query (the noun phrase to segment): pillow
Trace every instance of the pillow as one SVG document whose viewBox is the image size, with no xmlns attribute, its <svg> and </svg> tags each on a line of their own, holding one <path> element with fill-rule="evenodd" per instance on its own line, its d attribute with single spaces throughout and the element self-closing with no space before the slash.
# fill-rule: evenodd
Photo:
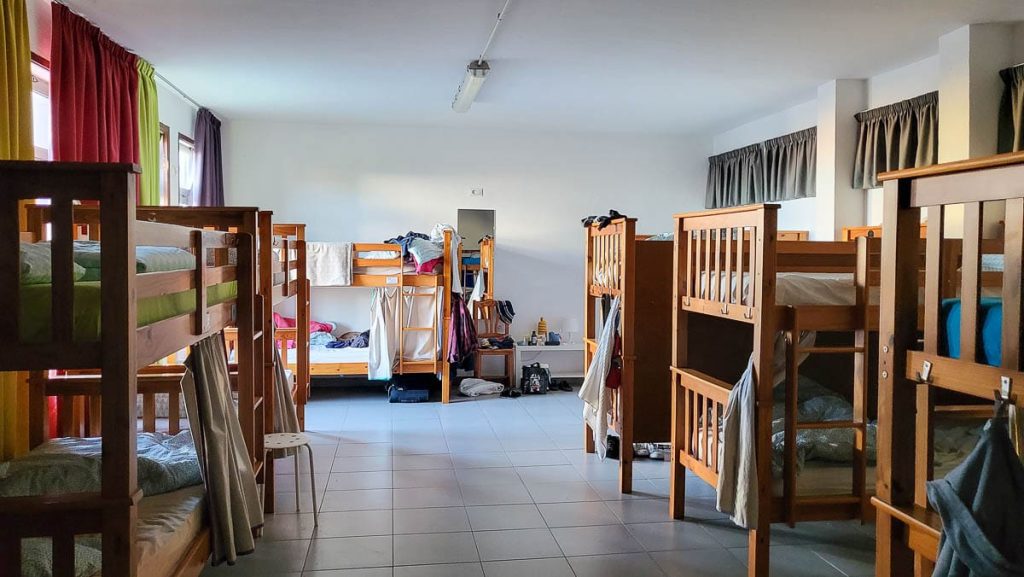
<svg viewBox="0 0 1024 577">
<path fill-rule="evenodd" d="M 178 270 L 187 270 L 195 268 L 195 257 L 190 251 L 175 247 L 136 246 L 136 273 L 163 272 Z M 74 241 L 74 259 L 76 264 L 84 267 L 85 280 L 93 281 L 100 280 L 101 252 L 101 243 L 97 241 Z"/>
<path fill-rule="evenodd" d="M 417 265 L 429 262 L 443 257 L 443 249 L 433 242 L 417 238 L 413 238 L 410 242 L 407 251 L 411 254 Z"/>
<path fill-rule="evenodd" d="M 20 246 L 21 280 L 21 284 L 48 284 L 52 282 L 52 261 L 50 243 L 46 242 L 40 243 L 23 243 Z M 74 281 L 82 280 L 86 273 L 85 269 L 73 262 L 72 277 Z"/>
</svg>

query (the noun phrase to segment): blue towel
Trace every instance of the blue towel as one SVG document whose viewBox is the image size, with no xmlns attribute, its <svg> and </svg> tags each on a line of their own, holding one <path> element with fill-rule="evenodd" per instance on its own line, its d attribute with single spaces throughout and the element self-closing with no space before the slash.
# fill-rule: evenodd
<svg viewBox="0 0 1024 577">
<path fill-rule="evenodd" d="M 1001 336 L 1002 304 L 1001 298 L 989 297 L 979 299 L 980 303 L 979 322 L 981 326 L 978 362 L 993 366 L 1001 366 Z M 960 358 L 961 354 L 960 328 L 961 324 L 961 299 L 945 299 L 941 305 L 942 321 L 940 325 L 940 354 L 956 359 Z"/>
</svg>

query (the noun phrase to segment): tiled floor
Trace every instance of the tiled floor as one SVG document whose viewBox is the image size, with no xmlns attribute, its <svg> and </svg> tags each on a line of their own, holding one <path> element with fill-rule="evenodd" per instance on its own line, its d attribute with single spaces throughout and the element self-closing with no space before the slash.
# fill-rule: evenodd
<svg viewBox="0 0 1024 577">
<path fill-rule="evenodd" d="M 602 462 L 582 451 L 581 401 L 571 392 L 511 399 L 491 397 L 450 404 L 389 405 L 377 390 L 317 389 L 307 409 L 307 426 L 314 441 L 321 525 L 314 531 L 307 477 L 300 475 L 302 512 L 294 512 L 294 471 L 289 460 L 277 461 L 277 514 L 268 517 L 264 536 L 255 554 L 241 559 L 237 566 L 208 569 L 202 577 L 229 575 L 300 577 L 542 577 L 660 576 L 745 577 L 746 536 L 715 510 L 713 491 L 697 479 L 688 479 L 688 522 L 671 521 L 667 512 L 668 466 L 664 462 L 640 461 L 635 464 L 634 495 L 617 493 L 617 461 Z M 773 526 L 773 576 L 864 577 L 873 575 L 873 527 L 850 523 L 805 523 L 794 529 Z"/>
</svg>

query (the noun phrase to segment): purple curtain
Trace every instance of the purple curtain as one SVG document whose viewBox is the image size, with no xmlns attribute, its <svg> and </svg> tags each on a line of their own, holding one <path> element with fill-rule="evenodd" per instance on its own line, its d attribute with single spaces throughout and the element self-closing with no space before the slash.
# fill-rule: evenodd
<svg viewBox="0 0 1024 577">
<path fill-rule="evenodd" d="M 221 122 L 209 109 L 201 108 L 197 114 L 195 130 L 195 146 L 196 162 L 195 171 L 198 189 L 198 206 L 224 206 L 224 185 L 222 159 L 221 130 Z"/>
</svg>

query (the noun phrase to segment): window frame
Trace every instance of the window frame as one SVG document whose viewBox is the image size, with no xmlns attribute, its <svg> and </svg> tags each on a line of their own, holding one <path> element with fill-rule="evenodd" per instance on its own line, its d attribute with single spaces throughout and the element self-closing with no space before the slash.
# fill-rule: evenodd
<svg viewBox="0 0 1024 577">
<path fill-rule="evenodd" d="M 180 163 L 181 149 L 183 145 L 190 149 L 192 154 L 192 159 L 191 168 L 193 169 L 192 182 L 192 187 L 188 189 L 189 199 L 187 206 L 194 206 L 196 201 L 195 196 L 195 176 L 194 172 L 195 162 L 195 154 L 196 152 L 194 139 L 185 134 L 178 132 L 178 156 L 179 160 L 178 171 L 178 204 L 181 205 L 181 197 L 182 193 L 181 182 L 181 172 L 182 168 Z"/>
<path fill-rule="evenodd" d="M 163 206 L 171 206 L 171 190 L 170 186 L 171 182 L 170 131 L 170 127 L 162 122 L 159 123 L 160 139 L 159 143 L 160 149 L 161 192 L 160 201 Z"/>
</svg>

